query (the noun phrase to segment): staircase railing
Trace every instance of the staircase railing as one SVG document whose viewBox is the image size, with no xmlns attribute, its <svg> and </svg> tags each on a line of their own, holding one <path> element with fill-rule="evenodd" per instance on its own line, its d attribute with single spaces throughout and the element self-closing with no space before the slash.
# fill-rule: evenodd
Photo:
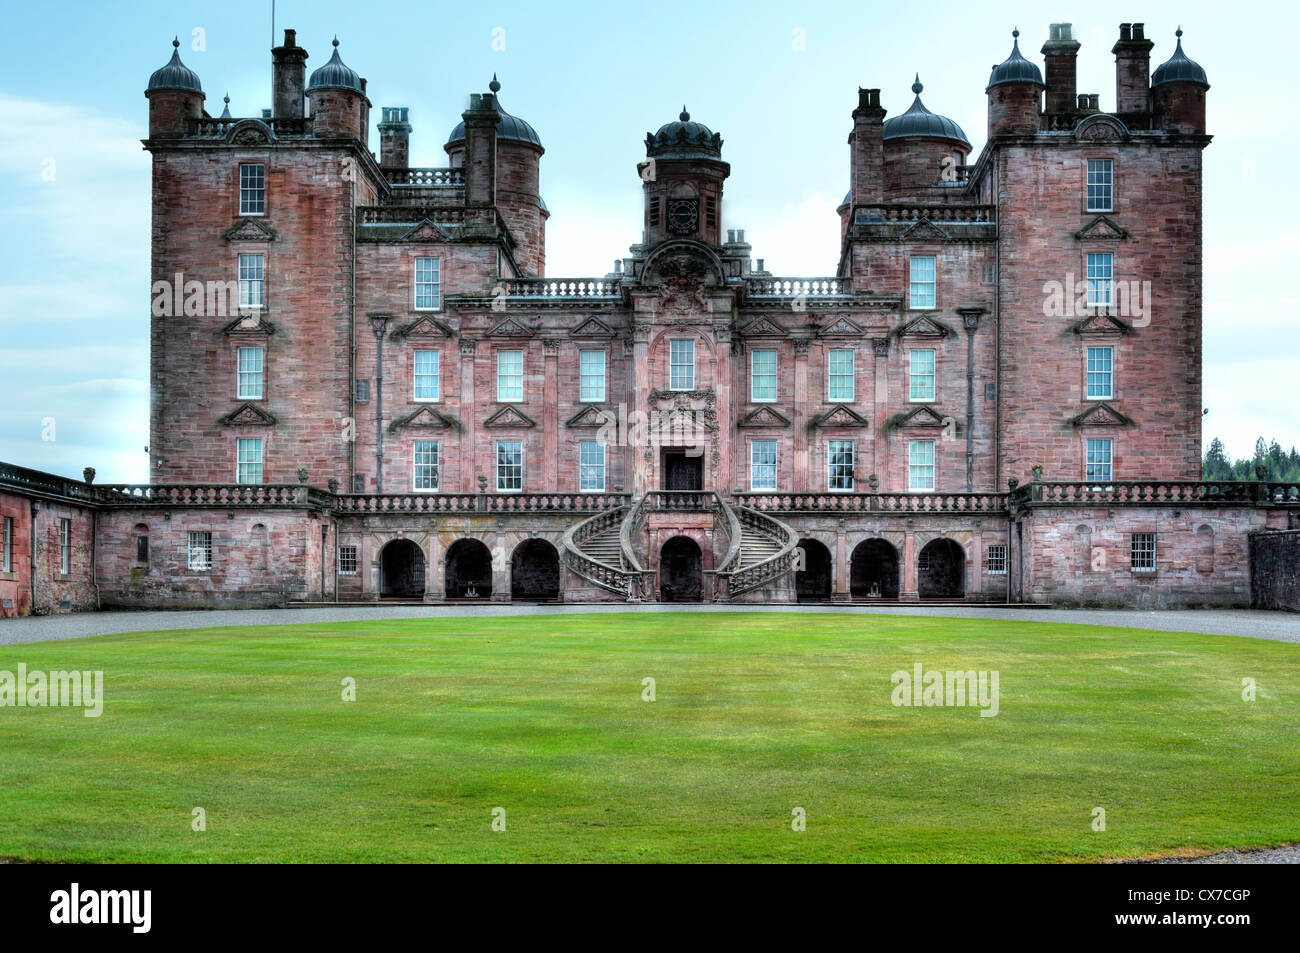
<svg viewBox="0 0 1300 953">
<path fill-rule="evenodd" d="M 765 513 L 742 506 L 733 505 L 722 501 L 725 508 L 737 519 L 740 528 L 733 540 L 734 557 L 730 550 L 723 564 L 728 565 L 733 558 L 738 558 L 740 549 L 734 540 L 743 536 L 744 529 L 748 528 L 778 544 L 779 550 L 767 558 L 751 565 L 719 572 L 719 579 L 726 579 L 728 600 L 766 585 L 794 571 L 798 536 L 789 526 Z"/>
<path fill-rule="evenodd" d="M 654 571 L 643 568 L 635 551 L 634 538 L 647 519 L 647 507 L 648 497 L 644 495 L 627 510 L 620 525 L 619 536 L 620 547 L 631 581 L 628 594 L 629 600 L 639 600 L 644 598 L 644 580 L 646 575 L 653 575 Z"/>
<path fill-rule="evenodd" d="M 726 526 L 730 542 L 729 548 L 715 570 L 720 576 L 724 576 L 731 571 L 731 567 L 736 564 L 740 556 L 742 539 L 742 529 L 740 520 L 735 511 L 733 506 L 720 496 L 715 495 L 715 502 L 714 507 L 715 517 Z"/>
<path fill-rule="evenodd" d="M 563 535 L 566 565 L 575 573 L 602 588 L 628 598 L 633 598 L 634 580 L 639 583 L 640 571 L 629 571 L 598 560 L 581 550 L 583 542 L 609 530 L 619 528 L 630 508 L 625 505 L 603 511 L 566 529 Z"/>
</svg>

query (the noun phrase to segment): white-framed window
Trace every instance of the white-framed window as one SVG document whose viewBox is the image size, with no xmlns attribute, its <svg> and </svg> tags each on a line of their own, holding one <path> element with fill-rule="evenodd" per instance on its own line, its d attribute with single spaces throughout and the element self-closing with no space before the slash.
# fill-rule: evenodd
<svg viewBox="0 0 1300 953">
<path fill-rule="evenodd" d="M 240 309 L 261 309 L 264 305 L 264 254 L 239 254 L 238 259 L 238 283 L 239 303 Z"/>
<path fill-rule="evenodd" d="M 8 573 L 12 571 L 13 529 L 13 519 L 9 517 L 3 517 L 2 536 L 0 540 L 0 572 Z"/>
<path fill-rule="evenodd" d="M 750 372 L 751 394 L 751 402 L 757 403 L 776 402 L 778 398 L 778 351 L 770 349 L 751 351 Z"/>
<path fill-rule="evenodd" d="M 208 531 L 188 531 L 188 558 L 187 565 L 190 570 L 206 571 L 212 569 L 212 533 Z"/>
<path fill-rule="evenodd" d="M 909 400 L 915 402 L 931 402 L 936 399 L 935 384 L 935 349 L 910 349 L 909 354 Z"/>
<path fill-rule="evenodd" d="M 908 450 L 908 489 L 913 492 L 926 492 L 935 490 L 935 440 L 910 440 Z"/>
<path fill-rule="evenodd" d="M 695 386 L 695 341 L 684 339 L 671 339 L 669 342 L 670 390 L 693 390 Z"/>
<path fill-rule="evenodd" d="M 1090 347 L 1087 350 L 1087 374 L 1086 385 L 1087 399 L 1094 400 L 1113 399 L 1113 347 L 1109 346 Z"/>
<path fill-rule="evenodd" d="M 828 350 L 827 391 L 827 401 L 840 403 L 853 402 L 855 398 L 855 353 L 853 348 L 837 348 Z"/>
<path fill-rule="evenodd" d="M 579 401 L 585 403 L 603 403 L 606 399 L 606 352 L 602 350 L 579 350 Z"/>
<path fill-rule="evenodd" d="M 419 402 L 437 402 L 440 398 L 440 352 L 436 350 L 418 349 L 413 352 L 413 383 L 414 401 Z"/>
<path fill-rule="evenodd" d="M 414 261 L 414 294 L 416 310 L 440 310 L 440 259 L 432 257 L 416 257 Z"/>
<path fill-rule="evenodd" d="M 524 398 L 523 377 L 523 350 L 499 350 L 497 354 L 497 401 L 502 402 L 522 402 Z"/>
<path fill-rule="evenodd" d="M 594 440 L 584 440 L 579 443 L 579 492 L 604 492 L 606 480 L 606 453 L 604 444 Z"/>
<path fill-rule="evenodd" d="M 1133 572 L 1154 572 L 1156 568 L 1156 534 L 1153 532 L 1131 533 L 1130 552 L 1130 567 Z"/>
<path fill-rule="evenodd" d="M 1007 574 L 1007 546 L 1003 544 L 994 544 L 986 547 L 985 571 L 989 574 Z"/>
<path fill-rule="evenodd" d="M 913 310 L 929 310 L 936 308 L 936 259 L 932 256 L 920 256 L 910 258 L 909 308 Z"/>
<path fill-rule="evenodd" d="M 1086 442 L 1086 468 L 1085 479 L 1089 481 L 1110 481 L 1113 477 L 1113 441 L 1109 438 L 1088 438 Z"/>
<path fill-rule="evenodd" d="M 260 163 L 240 164 L 239 171 L 240 177 L 239 214 L 245 216 L 260 216 L 265 214 L 265 166 Z"/>
<path fill-rule="evenodd" d="M 1087 210 L 1091 212 L 1113 212 L 1113 159 L 1088 159 L 1087 164 Z"/>
<path fill-rule="evenodd" d="M 523 462 L 523 454 L 522 441 L 514 440 L 504 440 L 496 442 L 496 488 L 498 492 L 517 492 L 522 490 Z"/>
<path fill-rule="evenodd" d="M 63 517 L 60 521 L 60 573 L 66 575 L 70 573 L 71 563 L 71 520 Z"/>
<path fill-rule="evenodd" d="M 337 570 L 339 575 L 358 575 L 357 546 L 340 546 L 338 552 L 338 568 Z"/>
<path fill-rule="evenodd" d="M 751 491 L 777 491 L 777 440 L 751 440 L 750 445 L 750 457 Z"/>
<path fill-rule="evenodd" d="M 1113 255 L 1109 253 L 1089 253 L 1087 257 L 1087 305 L 1091 307 L 1109 307 L 1112 303 L 1113 275 Z"/>
<path fill-rule="evenodd" d="M 853 440 L 829 440 L 828 445 L 828 490 L 834 492 L 852 492 L 855 487 L 855 448 Z"/>
<path fill-rule="evenodd" d="M 238 438 L 237 443 L 237 467 L 236 482 L 240 484 L 259 484 L 263 482 L 263 442 L 261 438 Z"/>
<path fill-rule="evenodd" d="M 413 489 L 418 492 L 436 492 L 439 488 L 439 445 L 437 441 L 415 440 L 413 446 Z"/>
<path fill-rule="evenodd" d="M 263 396 L 264 351 L 259 347 L 238 347 L 237 352 L 237 399 L 261 400 Z"/>
</svg>

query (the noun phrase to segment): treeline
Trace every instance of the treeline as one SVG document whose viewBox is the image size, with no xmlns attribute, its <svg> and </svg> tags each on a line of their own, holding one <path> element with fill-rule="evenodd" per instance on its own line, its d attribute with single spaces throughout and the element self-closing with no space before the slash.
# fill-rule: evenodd
<svg viewBox="0 0 1300 953">
<path fill-rule="evenodd" d="M 1294 447 L 1285 452 L 1275 440 L 1268 444 L 1261 436 L 1256 442 L 1254 456 L 1233 461 L 1228 458 L 1222 441 L 1216 437 L 1211 443 L 1203 458 L 1202 479 L 1217 481 L 1250 481 L 1256 479 L 1256 467 L 1262 465 L 1268 469 L 1266 479 L 1277 482 L 1300 482 L 1300 452 Z"/>
</svg>

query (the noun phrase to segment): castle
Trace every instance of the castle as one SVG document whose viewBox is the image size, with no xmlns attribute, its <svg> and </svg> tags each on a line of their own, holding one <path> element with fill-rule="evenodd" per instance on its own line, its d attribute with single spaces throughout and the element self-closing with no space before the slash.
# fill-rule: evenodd
<svg viewBox="0 0 1300 953">
<path fill-rule="evenodd" d="M 0 466 L 0 511 L 6 515 L 5 613 L 89 606 L 201 606 L 374 599 L 749 602 L 916 600 L 1194 605 L 1250 603 L 1250 534 L 1292 526 L 1297 486 L 1201 483 L 1201 178 L 1208 76 L 1181 48 L 1152 72 L 1143 23 L 1122 24 L 1116 45 L 1116 112 L 1076 89 L 1077 43 L 1068 24 L 1053 24 L 1041 51 L 1046 70 L 1013 48 L 987 78 L 987 141 L 977 155 L 962 128 L 925 105 L 918 75 L 910 109 L 888 119 L 877 89 L 859 89 L 848 127 L 848 192 L 838 210 L 842 249 L 833 276 L 800 278 L 773 275 L 725 218 L 723 138 L 685 111 L 647 136 L 635 173 L 645 194 L 641 239 L 605 276 L 547 277 L 541 135 L 504 107 L 497 78 L 470 103 L 445 143 L 445 168 L 409 167 L 409 108 L 383 106 L 373 155 L 367 82 L 343 62 L 339 47 L 312 73 L 291 29 L 272 53 L 272 107 L 257 117 L 210 116 L 200 78 L 174 54 L 147 84 L 153 205 L 150 486 L 104 486 Z M 31 564 L 26 598 L 11 562 Z"/>
</svg>

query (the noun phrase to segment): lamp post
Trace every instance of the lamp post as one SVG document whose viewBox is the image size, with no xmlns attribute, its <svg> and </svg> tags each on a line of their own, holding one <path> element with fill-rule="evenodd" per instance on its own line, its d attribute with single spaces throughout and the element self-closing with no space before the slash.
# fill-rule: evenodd
<svg viewBox="0 0 1300 953">
<path fill-rule="evenodd" d="M 387 313 L 375 312 L 368 315 L 370 324 L 376 339 L 376 485 L 378 494 L 383 492 L 383 354 L 382 345 L 387 325 L 392 316 Z"/>
</svg>

